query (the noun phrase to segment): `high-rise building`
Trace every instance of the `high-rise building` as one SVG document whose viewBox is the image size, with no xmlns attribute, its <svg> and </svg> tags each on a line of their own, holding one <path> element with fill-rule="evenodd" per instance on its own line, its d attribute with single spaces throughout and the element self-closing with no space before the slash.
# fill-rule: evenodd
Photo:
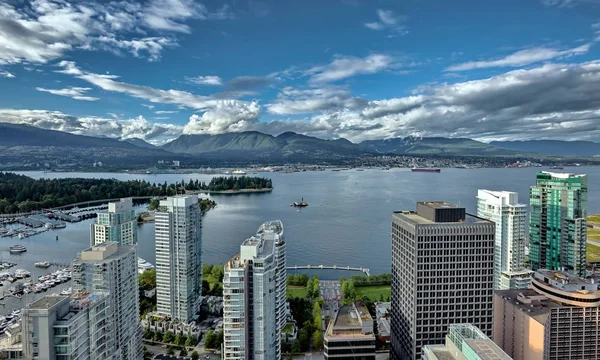
<svg viewBox="0 0 600 360">
<path fill-rule="evenodd" d="M 368 310 L 363 304 L 357 303 L 351 303 L 353 304 L 341 306 L 337 312 L 334 320 L 330 321 L 324 336 L 324 359 L 349 359 L 372 360 L 376 360 L 375 345 L 374 322 Z"/>
<path fill-rule="evenodd" d="M 466 213 L 466 209 L 446 202 L 418 202 L 416 212 L 408 211 L 394 212 L 392 219 L 392 288 L 391 345 L 390 356 L 392 360 L 406 360 L 421 359 L 423 345 L 443 344 L 449 325 L 457 323 L 470 323 L 482 330 L 484 334 L 491 336 L 492 326 L 492 312 L 495 226 L 493 222 Z"/>
<path fill-rule="evenodd" d="M 261 224 L 256 235 L 244 241 L 240 248 L 240 253 L 230 260 L 225 266 L 223 285 L 224 304 L 223 308 L 224 338 L 223 355 L 225 360 L 240 360 L 247 359 L 262 360 L 281 359 L 281 333 L 288 316 L 286 304 L 285 248 L 283 224 L 278 220 Z"/>
<path fill-rule="evenodd" d="M 137 243 L 137 222 L 131 198 L 122 199 L 118 202 L 113 202 L 109 203 L 107 212 L 98 213 L 96 221 L 91 224 L 91 246 L 101 243 L 111 241 L 116 242 L 121 245 L 133 245 Z"/>
<path fill-rule="evenodd" d="M 23 354 L 25 359 L 50 360 L 85 359 L 96 360 L 119 359 L 115 351 L 114 327 L 110 320 L 111 311 L 108 298 L 105 293 L 76 293 L 72 297 L 60 296 L 45 296 L 29 305 L 24 309 L 22 317 L 22 334 Z"/>
<path fill-rule="evenodd" d="M 580 276 L 585 275 L 586 265 L 587 220 L 587 176 L 562 173 L 540 172 L 537 176 L 536 185 L 530 188 L 530 204 L 531 208 L 529 236 L 530 248 L 529 260 L 532 270 L 543 269 L 559 270 L 563 269 Z"/>
<path fill-rule="evenodd" d="M 423 355 L 422 360 L 514 360 L 509 356 L 488 337 L 475 326 L 468 324 L 454 324 L 449 326 L 448 336 L 446 336 L 445 345 L 426 345 L 423 349 Z"/>
<path fill-rule="evenodd" d="M 157 310 L 158 314 L 186 322 L 191 320 L 197 315 L 201 293 L 201 215 L 197 195 L 186 195 L 182 196 L 169 197 L 165 200 L 160 201 L 158 210 L 155 217 L 156 278 L 157 288 Z"/>
<path fill-rule="evenodd" d="M 531 271 L 524 269 L 526 237 L 526 227 L 527 205 L 518 203 L 518 194 L 514 192 L 482 190 L 478 190 L 477 201 L 477 216 L 492 221 L 496 224 L 494 263 L 494 289 L 526 288 L 531 278 Z"/>
<path fill-rule="evenodd" d="M 530 289 L 496 291 L 494 298 L 494 324 L 493 339 L 505 352 L 516 360 L 557 360 L 570 359 L 575 360 L 600 359 L 600 327 L 597 322 L 600 317 L 600 293 L 597 282 L 593 279 L 580 278 L 566 272 L 541 269 L 535 272 Z"/>
<path fill-rule="evenodd" d="M 73 287 L 76 292 L 108 292 L 109 316 L 110 325 L 114 332 L 115 342 L 115 349 L 118 359 L 139 359 L 142 352 L 141 335 L 141 329 L 139 319 L 139 299 L 137 257 L 136 246 L 120 246 L 113 241 L 96 245 L 79 253 L 77 258 L 73 263 Z"/>
</svg>

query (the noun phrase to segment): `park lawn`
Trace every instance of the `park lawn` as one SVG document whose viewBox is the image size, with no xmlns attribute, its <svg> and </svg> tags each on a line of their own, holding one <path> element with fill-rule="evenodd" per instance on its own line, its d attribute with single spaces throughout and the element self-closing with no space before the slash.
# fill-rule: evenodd
<svg viewBox="0 0 600 360">
<path fill-rule="evenodd" d="M 586 255 L 587 261 L 600 261 L 600 246 L 598 246 L 588 243 L 587 246 L 586 251 Z"/>
<path fill-rule="evenodd" d="M 382 295 L 385 302 L 391 295 L 391 285 L 367 285 L 365 286 L 355 286 L 356 296 L 368 296 L 369 300 L 374 302 L 380 300 Z"/>
<path fill-rule="evenodd" d="M 294 324 L 292 322 L 288 322 L 284 327 L 282 330 L 282 333 L 287 333 L 292 334 L 294 331 Z"/>
<path fill-rule="evenodd" d="M 593 228 L 587 228 L 587 237 L 592 240 L 599 240 L 600 242 L 600 230 Z"/>
<path fill-rule="evenodd" d="M 600 225 L 600 214 L 596 214 L 594 215 L 589 215 L 587 219 L 588 223 L 593 224 Z"/>
<path fill-rule="evenodd" d="M 288 285 L 287 288 L 287 295 L 292 298 L 297 298 L 295 297 L 302 298 L 306 298 L 307 296 L 307 291 L 306 287 L 300 286 L 292 286 Z"/>
</svg>

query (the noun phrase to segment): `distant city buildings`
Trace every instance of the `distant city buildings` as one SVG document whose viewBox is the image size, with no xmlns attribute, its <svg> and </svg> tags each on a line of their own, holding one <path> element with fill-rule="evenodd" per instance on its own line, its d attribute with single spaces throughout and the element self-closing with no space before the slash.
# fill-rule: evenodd
<svg viewBox="0 0 600 360">
<path fill-rule="evenodd" d="M 368 310 L 363 304 L 357 303 L 351 303 L 353 304 L 341 306 L 336 314 L 335 318 L 330 321 L 324 336 L 324 359 L 351 359 L 372 360 L 376 360 L 375 346 L 374 322 Z"/>
<path fill-rule="evenodd" d="M 537 176 L 536 185 L 530 188 L 530 204 L 531 208 L 529 237 L 530 247 L 529 259 L 532 270 L 543 269 L 559 270 L 564 268 L 568 272 L 582 276 L 585 275 L 586 265 L 587 217 L 587 194 L 588 180 L 586 175 L 581 175 L 545 172 L 539 172 Z"/>
<path fill-rule="evenodd" d="M 24 310 L 22 316 L 22 333 L 23 353 L 24 359 L 51 360 L 82 359 L 124 359 L 115 353 L 115 328 L 109 317 L 114 310 L 110 308 L 109 299 L 104 293 L 78 293 L 71 297 L 61 296 L 45 296 L 27 306 Z M 140 350 L 134 359 L 139 359 Z"/>
<path fill-rule="evenodd" d="M 201 292 L 201 215 L 197 195 L 180 196 L 170 197 L 160 202 L 155 218 L 156 277 L 157 289 L 157 313 L 167 317 L 185 322 L 193 320 L 198 311 Z"/>
<path fill-rule="evenodd" d="M 242 243 L 239 254 L 230 260 L 225 266 L 223 285 L 223 327 L 224 335 L 223 358 L 227 360 L 240 360 L 247 359 L 262 360 L 281 359 L 281 332 L 286 323 L 288 316 L 285 298 L 287 289 L 286 280 L 284 228 L 280 221 L 271 221 L 261 225 L 256 234 Z"/>
<path fill-rule="evenodd" d="M 479 189 L 477 196 L 477 216 L 492 221 L 496 224 L 494 263 L 494 289 L 526 288 L 531 280 L 531 271 L 524 269 L 526 234 L 527 205 L 518 203 L 518 194 L 514 192 L 483 190 Z"/>
<path fill-rule="evenodd" d="M 530 289 L 497 291 L 494 296 L 494 324 L 493 339 L 504 351 L 517 360 L 600 359 L 600 327 L 598 323 L 600 316 L 600 293 L 597 282 L 593 279 L 584 279 L 566 272 L 540 269 L 534 275 Z"/>
<path fill-rule="evenodd" d="M 142 351 L 140 322 L 139 317 L 139 297 L 138 282 L 137 253 L 135 245 L 129 246 L 120 246 L 115 242 L 106 242 L 94 246 L 81 252 L 73 263 L 72 277 L 73 281 L 73 289 L 78 292 L 106 292 L 109 306 L 107 320 L 114 335 L 114 342 L 115 352 L 120 360 L 137 360 Z"/>
<path fill-rule="evenodd" d="M 447 202 L 418 202 L 416 211 L 403 211 L 392 213 L 392 302 L 390 358 L 394 360 L 409 360 L 422 358 L 422 346 L 443 343 L 450 324 L 459 323 L 469 323 L 480 328 L 485 335 L 492 336 L 492 318 L 495 223 L 466 213 L 466 209 Z"/>
<path fill-rule="evenodd" d="M 445 345 L 426 345 L 423 349 L 423 355 L 422 360 L 513 360 L 487 336 L 476 327 L 469 324 L 454 324 L 449 326 L 449 330 L 445 340 Z"/>
<path fill-rule="evenodd" d="M 131 197 L 126 199 L 122 199 L 118 202 L 113 202 L 109 203 L 107 212 L 98 213 L 97 220 L 91 224 L 91 246 L 105 242 L 113 241 L 121 245 L 133 245 L 137 243 L 137 222 Z"/>
</svg>

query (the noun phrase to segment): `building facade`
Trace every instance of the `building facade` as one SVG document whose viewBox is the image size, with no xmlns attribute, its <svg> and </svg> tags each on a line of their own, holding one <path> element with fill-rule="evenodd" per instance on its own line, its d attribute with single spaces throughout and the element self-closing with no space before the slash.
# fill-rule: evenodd
<svg viewBox="0 0 600 360">
<path fill-rule="evenodd" d="M 259 228 L 256 235 L 244 241 L 240 248 L 240 253 L 230 260 L 225 266 L 223 285 L 223 327 L 224 335 L 223 358 L 227 360 L 238 360 L 249 359 L 260 360 L 281 359 L 281 333 L 288 317 L 285 298 L 287 289 L 285 271 L 285 248 L 283 224 L 279 221 L 272 221 L 262 224 Z"/>
<path fill-rule="evenodd" d="M 405 360 L 420 359 L 423 345 L 443 344 L 450 324 L 459 323 L 469 323 L 476 326 L 490 337 L 492 329 L 492 315 L 495 223 L 466 213 L 466 209 L 446 202 L 418 202 L 416 212 L 408 211 L 394 212 L 392 219 L 392 303 L 390 355 L 391 360 Z"/>
<path fill-rule="evenodd" d="M 324 336 L 324 359 L 347 359 L 376 360 L 375 345 L 374 322 L 368 310 L 363 304 L 357 303 L 351 303 L 353 304 L 341 306 L 338 311 L 334 320 L 330 321 Z"/>
<path fill-rule="evenodd" d="M 122 199 L 118 202 L 113 202 L 109 203 L 107 212 L 98 213 L 96 221 L 92 223 L 90 232 L 91 246 L 101 243 L 111 241 L 116 242 L 121 245 L 133 245 L 137 243 L 137 222 L 131 197 L 126 199 Z"/>
<path fill-rule="evenodd" d="M 527 229 L 526 221 L 527 213 L 527 205 L 518 203 L 518 194 L 514 192 L 482 190 L 478 190 L 477 201 L 477 216 L 492 221 L 496 224 L 494 263 L 494 289 L 506 289 L 510 286 L 520 286 L 520 288 L 526 288 L 528 284 L 527 278 L 532 274 L 524 269 L 526 237 Z M 527 272 L 528 276 L 523 277 L 523 271 Z"/>
<path fill-rule="evenodd" d="M 469 324 L 454 324 L 449 326 L 448 336 L 446 336 L 445 345 L 426 345 L 423 349 L 423 355 L 422 360 L 513 360 L 487 336 L 476 327 Z"/>
<path fill-rule="evenodd" d="M 110 309 L 109 318 L 115 337 L 115 348 L 118 359 L 127 360 L 139 359 L 142 352 L 141 331 L 139 316 L 139 293 L 138 286 L 137 253 L 135 246 L 121 246 L 114 242 L 99 244 L 81 252 L 73 263 L 73 287 L 76 292 L 108 292 L 108 300 Z"/>
<path fill-rule="evenodd" d="M 530 289 L 497 291 L 494 296 L 494 324 L 493 341 L 515 360 L 575 360 L 600 359 L 600 328 L 597 323 L 600 318 L 600 293 L 596 279 L 584 279 L 562 271 L 555 271 L 540 269 L 534 275 Z"/>
<path fill-rule="evenodd" d="M 185 322 L 192 320 L 198 312 L 202 281 L 201 274 L 201 215 L 197 195 L 188 195 L 171 197 L 161 201 L 155 217 L 156 276 L 157 290 L 157 312 L 161 315 Z"/>
<path fill-rule="evenodd" d="M 532 270 L 543 269 L 559 270 L 564 269 L 569 272 L 581 276 L 585 275 L 586 265 L 587 219 L 587 201 L 588 181 L 586 175 L 581 175 L 545 172 L 539 172 L 537 176 L 536 185 L 530 188 L 530 204 L 531 208 L 529 232 L 530 252 L 529 259 Z"/>
<path fill-rule="evenodd" d="M 72 297 L 58 296 L 46 296 L 27 306 L 23 311 L 22 324 L 22 330 L 23 354 L 25 359 L 52 360 L 63 360 L 88 359 L 92 360 L 119 359 L 115 351 L 115 344 L 114 329 L 109 319 L 111 310 L 108 297 L 103 293 L 76 293 Z"/>
</svg>

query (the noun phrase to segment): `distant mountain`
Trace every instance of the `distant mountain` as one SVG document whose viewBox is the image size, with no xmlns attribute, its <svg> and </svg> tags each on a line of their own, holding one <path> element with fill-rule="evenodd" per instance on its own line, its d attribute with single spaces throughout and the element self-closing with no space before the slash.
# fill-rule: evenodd
<svg viewBox="0 0 600 360">
<path fill-rule="evenodd" d="M 123 141 L 134 145 L 143 148 L 156 149 L 156 146 L 153 145 L 149 143 L 142 139 L 138 138 L 128 138 L 130 139 L 121 140 Z"/>
<path fill-rule="evenodd" d="M 367 140 L 360 143 L 360 145 L 373 150 L 379 153 L 384 153 L 410 155 L 434 155 L 457 156 L 485 156 L 516 155 L 518 151 L 500 148 L 492 145 L 465 138 L 424 137 L 407 137 L 379 140 Z"/>
<path fill-rule="evenodd" d="M 299 134 L 288 132 L 275 136 L 254 131 L 237 133 L 228 133 L 216 135 L 182 135 L 173 141 L 162 146 L 161 148 L 170 152 L 192 154 L 212 157 L 217 156 L 228 157 L 237 156 L 245 158 L 297 158 L 301 157 L 312 158 L 332 156 L 337 157 L 345 157 L 371 153 L 373 152 L 345 139 L 331 140 L 326 140 Z"/>
<path fill-rule="evenodd" d="M 560 156 L 591 157 L 600 155 L 600 143 L 588 141 L 573 141 L 551 140 L 530 140 L 526 141 L 494 141 L 490 143 L 490 145 L 522 152 L 532 152 L 551 155 Z"/>
</svg>

